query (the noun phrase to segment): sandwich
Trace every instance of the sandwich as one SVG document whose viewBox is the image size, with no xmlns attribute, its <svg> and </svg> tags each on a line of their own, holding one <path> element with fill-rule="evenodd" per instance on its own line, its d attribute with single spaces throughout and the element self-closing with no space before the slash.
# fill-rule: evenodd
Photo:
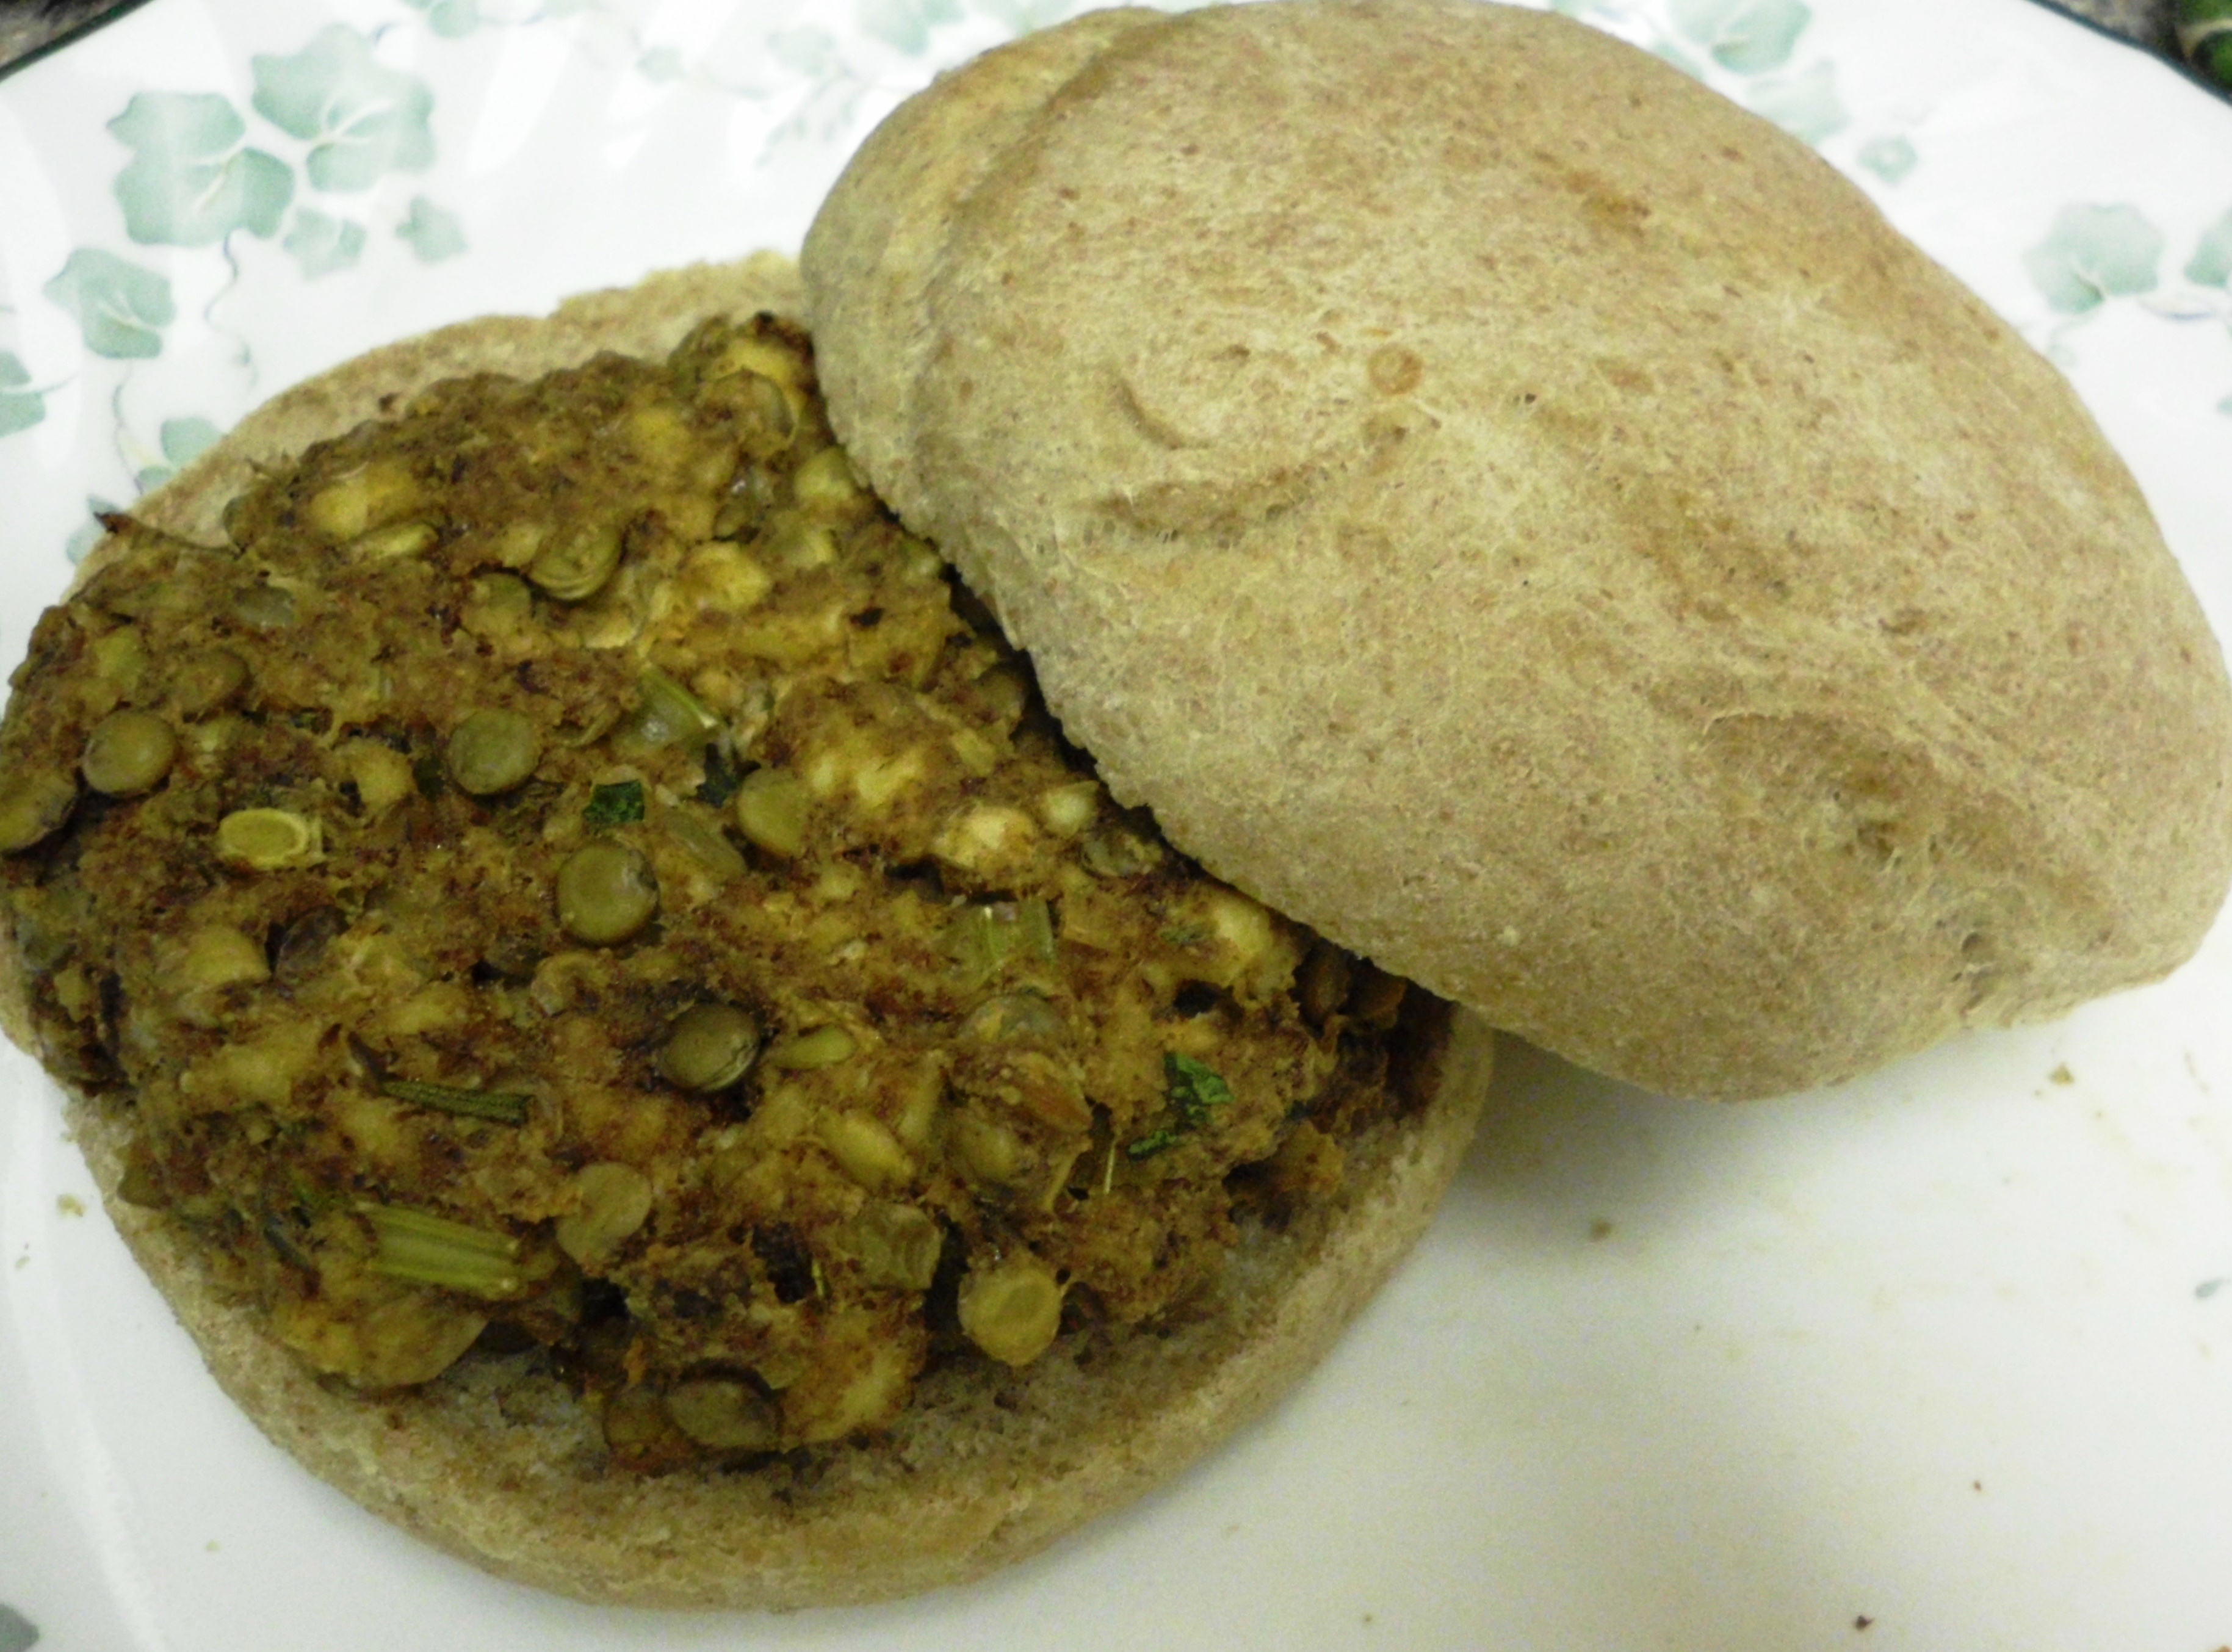
<svg viewBox="0 0 2232 1652">
<path fill-rule="evenodd" d="M 4 728 L 8 1027 L 74 1092 L 73 1124 L 122 1233 L 243 1408 L 313 1470 L 429 1539 L 503 1574 L 593 1600 L 775 1608 L 886 1598 L 976 1575 L 1146 1489 L 1257 1411 L 1315 1359 L 1429 1221 L 1479 1114 L 1491 1053 L 1487 1028 L 1206 877 L 1106 794 L 1036 702 L 1025 667 L 937 556 L 861 488 L 822 417 L 790 262 L 766 256 L 573 303 L 546 322 L 477 321 L 380 351 L 270 403 L 178 483 L 115 518 L 72 598 L 41 620 Z"/>
<path fill-rule="evenodd" d="M 6 1025 L 57 1074 L 116 1222 L 235 1397 L 276 1440 L 367 1506 L 493 1571 L 592 1600 L 775 1607 L 882 1598 L 962 1580 L 1032 1551 L 1184 1467 L 1306 1370 L 1429 1220 L 1482 1104 L 1495 1025 L 1639 1084 L 1731 1098 L 1833 1081 L 1974 1023 L 2034 1015 L 2169 969 L 2199 940 L 2232 874 L 2232 705 L 2219 652 L 2129 480 L 2059 379 L 1806 152 L 1642 55 L 1558 18 L 1460 3 L 1274 4 L 1093 15 L 987 55 L 901 107 L 840 180 L 794 268 L 769 256 L 406 340 L 284 394 L 126 515 L 36 635 L 0 739 Z"/>
</svg>

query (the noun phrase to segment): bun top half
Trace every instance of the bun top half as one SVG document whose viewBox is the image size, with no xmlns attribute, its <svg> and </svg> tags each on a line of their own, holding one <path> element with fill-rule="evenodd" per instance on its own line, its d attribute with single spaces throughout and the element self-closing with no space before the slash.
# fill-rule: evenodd
<svg viewBox="0 0 2232 1652">
<path fill-rule="evenodd" d="M 900 107 L 853 160 L 808 237 L 802 267 L 822 376 L 838 430 L 876 488 L 987 596 L 1111 786 L 1223 878 L 1502 1026 L 1599 1071 L 1672 1093 L 1733 1098 L 1850 1077 L 1969 1025 L 2035 1018 L 2169 971 L 2196 947 L 2232 880 L 2232 701 L 2219 648 L 2131 479 L 2057 373 L 1806 147 L 1642 52 L 1555 16 L 1453 0 L 1275 0 L 1181 14 L 1104 11 L 986 55 Z"/>
</svg>

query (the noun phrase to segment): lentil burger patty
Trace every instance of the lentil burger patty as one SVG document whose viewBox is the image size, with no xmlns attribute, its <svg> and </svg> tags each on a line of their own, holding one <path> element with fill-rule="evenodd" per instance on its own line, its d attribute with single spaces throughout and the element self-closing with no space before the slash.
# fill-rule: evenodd
<svg viewBox="0 0 2232 1652">
<path fill-rule="evenodd" d="M 1305 1267 L 1427 1127 L 1446 1050 L 1446 1008 L 1207 878 L 1111 801 L 1040 707 L 1025 666 L 936 555 L 863 490 L 822 416 L 805 335 L 764 314 L 698 324 L 663 361 L 607 353 L 543 378 L 453 377 L 265 475 L 225 505 L 220 544 L 117 516 L 98 571 L 39 623 L 0 737 L 0 871 L 27 1028 L 44 1061 L 80 1095 L 125 1228 L 265 1426 L 365 1500 L 496 1568 L 595 1597 L 782 1603 L 880 1596 L 966 1575 L 1044 1541 L 1106 1494 L 1032 1499 L 1030 1475 L 1097 1484 L 1077 1394 L 1191 1337 L 1212 1355 L 1191 1378 L 1213 1394 L 1266 1254 Z M 974 1392 L 993 1396 L 1003 1451 L 963 1526 L 924 1521 L 909 1552 L 824 1577 L 811 1565 L 815 1524 L 900 1530 Z M 696 1487 L 743 1536 L 573 1541 L 533 1497 L 594 1513 L 666 1506 Z M 442 1441 L 325 1452 L 314 1441 L 349 1410 Z M 218 1349 L 249 1326 L 253 1375 Z M 1321 1341 L 1368 1283 L 1336 1291 Z M 457 1465 L 500 1461 L 496 1494 Z"/>
</svg>

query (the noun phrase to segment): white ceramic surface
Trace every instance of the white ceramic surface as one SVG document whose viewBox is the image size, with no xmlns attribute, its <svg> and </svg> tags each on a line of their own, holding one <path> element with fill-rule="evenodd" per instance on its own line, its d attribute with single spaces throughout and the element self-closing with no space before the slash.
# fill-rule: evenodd
<svg viewBox="0 0 2232 1652">
<path fill-rule="evenodd" d="M 1623 1092 L 1522 1049 L 1439 1225 L 1394 1285 L 1295 1398 L 1178 1485 L 986 1584 L 883 1609 L 762 1618 L 592 1610 L 490 1580 L 398 1534 L 294 1468 L 224 1402 L 105 1221 L 44 1078 L 11 1050 L 0 1072 L 0 1652 L 36 1627 L 52 1652 L 709 1648 L 1241 1648 L 2210 1652 L 2232 1643 L 2232 926 L 2171 981 L 2025 1032 L 1973 1036 L 1839 1091 L 1728 1110 Z M 0 653 L 12 660 L 87 541 L 88 500 L 123 503 L 266 394 L 370 344 L 488 309 L 526 309 L 663 264 L 797 242 L 827 182 L 870 124 L 940 65 L 1075 8 L 1059 0 L 161 0 L 0 84 Z M 2067 371 L 2138 475 L 2221 632 L 2232 632 L 2232 109 L 2151 60 L 2015 0 L 1565 0 L 1801 133 Z"/>
</svg>

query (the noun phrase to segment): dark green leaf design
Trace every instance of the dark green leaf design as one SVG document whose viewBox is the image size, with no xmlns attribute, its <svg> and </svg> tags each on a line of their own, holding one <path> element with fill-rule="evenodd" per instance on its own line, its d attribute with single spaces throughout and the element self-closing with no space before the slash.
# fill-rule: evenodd
<svg viewBox="0 0 2232 1652">
<path fill-rule="evenodd" d="M 2196 284 L 2222 288 L 2232 283 L 2232 209 L 2229 209 L 2203 234 L 2196 250 L 2183 270 L 2185 279 Z"/>
<path fill-rule="evenodd" d="M 0 352 L 0 437 L 37 424 L 44 417 L 43 398 L 41 392 L 26 388 L 30 383 L 30 375 L 18 358 L 9 352 Z"/>
<path fill-rule="evenodd" d="M 396 230 L 397 236 L 410 244 L 418 260 L 431 264 L 464 252 L 467 245 L 457 216 L 433 205 L 425 196 L 413 197 L 406 218 Z"/>
<path fill-rule="evenodd" d="M 290 57 L 259 55 L 250 61 L 256 85 L 253 107 L 285 132 L 312 145 L 305 167 L 312 185 L 323 191 L 348 192 L 369 190 L 385 171 L 425 171 L 433 161 L 435 146 L 429 122 L 432 94 L 419 79 L 379 64 L 365 36 L 344 25 L 333 24 L 320 31 L 302 51 Z"/>
<path fill-rule="evenodd" d="M 306 207 L 298 211 L 282 245 L 295 259 L 307 280 L 354 266 L 360 259 L 367 240 L 365 227 L 354 222 L 337 218 Z"/>
<path fill-rule="evenodd" d="M 2157 283 L 2157 263 L 2164 245 L 2164 236 L 2132 206 L 2070 206 L 2059 212 L 2045 239 L 2024 255 L 2024 268 L 2053 308 L 2066 314 L 2084 314 L 2111 297 L 2151 291 Z"/>
<path fill-rule="evenodd" d="M 169 283 L 165 277 L 100 249 L 79 249 L 71 254 L 62 270 L 42 288 L 46 297 L 78 320 L 86 347 L 95 354 L 112 359 L 146 359 L 159 354 L 162 346 L 160 330 L 176 318 Z"/>
<path fill-rule="evenodd" d="M 1811 21 L 1811 12 L 1798 0 L 1672 0 L 1671 12 L 1677 28 L 1688 38 L 1706 48 L 1722 67 L 1740 74 L 1757 74 L 1777 68 L 1789 61 L 1798 37 Z"/>
<path fill-rule="evenodd" d="M 294 175 L 288 165 L 263 152 L 241 146 L 247 128 L 229 101 L 215 94 L 141 93 L 107 126 L 133 154 L 114 184 L 130 237 L 139 243 L 190 246 L 213 243 L 238 228 L 266 238 L 273 234 L 294 192 Z"/>
</svg>

